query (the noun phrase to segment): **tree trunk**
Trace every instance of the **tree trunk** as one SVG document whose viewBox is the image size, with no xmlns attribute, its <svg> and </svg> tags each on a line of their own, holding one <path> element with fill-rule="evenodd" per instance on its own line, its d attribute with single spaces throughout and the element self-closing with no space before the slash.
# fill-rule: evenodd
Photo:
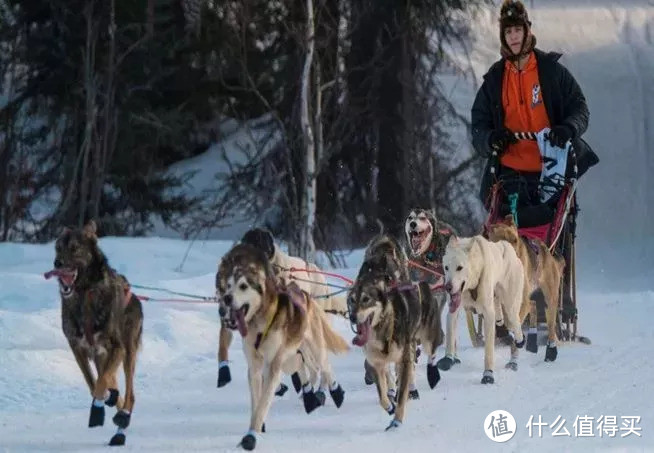
<svg viewBox="0 0 654 453">
<path fill-rule="evenodd" d="M 307 47 L 301 82 L 301 94 L 300 98 L 301 106 L 300 118 L 303 135 L 305 154 L 305 193 L 303 205 L 303 226 L 301 238 L 301 245 L 302 257 L 309 262 L 315 262 L 315 244 L 313 238 L 313 232 L 315 223 L 316 199 L 316 154 L 313 130 L 311 123 L 309 110 L 311 75 L 314 52 L 314 21 L 313 0 L 306 0 L 307 15 L 306 20 L 306 43 Z M 315 91 L 319 92 L 321 87 L 314 87 Z"/>
<path fill-rule="evenodd" d="M 90 217 L 97 220 L 99 218 L 101 199 L 110 152 L 110 148 L 114 142 L 115 121 L 114 123 L 115 89 L 114 82 L 116 70 L 115 63 L 116 57 L 115 34 L 116 29 L 115 18 L 115 0 L 111 0 L 109 13 L 110 17 L 109 24 L 109 52 L 107 58 L 107 67 L 105 77 L 105 86 L 103 119 L 101 146 L 95 148 L 93 163 L 94 176 L 92 184 L 92 188 L 90 208 Z"/>
<path fill-rule="evenodd" d="M 81 147 L 82 159 L 82 170 L 78 203 L 78 211 L 77 226 L 82 227 L 86 221 L 86 217 L 89 201 L 89 189 L 93 175 L 89 168 L 89 160 L 95 159 L 94 152 L 97 152 L 97 148 L 94 144 L 95 134 L 95 120 L 97 112 L 96 99 L 95 62 L 95 45 L 96 41 L 95 24 L 93 19 L 94 13 L 94 0 L 90 0 L 85 11 L 87 29 L 85 50 L 84 55 L 84 87 L 86 98 L 84 140 Z"/>
<path fill-rule="evenodd" d="M 401 81 L 403 42 L 400 36 L 406 23 L 406 0 L 385 0 L 382 12 L 381 40 L 384 66 L 382 70 L 379 92 L 378 114 L 380 118 L 379 128 L 379 200 L 379 218 L 383 224 L 385 232 L 399 236 L 403 233 L 402 221 L 405 214 L 405 190 L 403 183 L 405 168 L 405 156 L 402 147 L 405 125 L 402 115 L 402 105 L 403 89 Z"/>
</svg>

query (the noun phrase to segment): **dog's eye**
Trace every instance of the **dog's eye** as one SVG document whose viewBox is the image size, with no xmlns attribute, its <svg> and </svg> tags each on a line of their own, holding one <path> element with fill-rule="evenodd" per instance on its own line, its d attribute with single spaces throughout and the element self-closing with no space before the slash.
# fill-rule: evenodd
<svg viewBox="0 0 654 453">
<path fill-rule="evenodd" d="M 239 286 L 239 289 L 242 291 L 246 291 L 248 288 L 247 284 L 243 283 L 242 282 Z"/>
<path fill-rule="evenodd" d="M 446 265 L 444 269 L 447 271 L 449 271 L 449 266 Z"/>
<path fill-rule="evenodd" d="M 458 266 L 457 266 L 456 270 L 459 271 L 460 271 L 464 268 L 460 265 Z"/>
</svg>

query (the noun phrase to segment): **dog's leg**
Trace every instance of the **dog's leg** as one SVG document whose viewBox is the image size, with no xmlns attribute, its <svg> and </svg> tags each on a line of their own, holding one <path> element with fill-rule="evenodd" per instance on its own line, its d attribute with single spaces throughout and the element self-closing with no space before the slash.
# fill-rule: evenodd
<svg viewBox="0 0 654 453">
<path fill-rule="evenodd" d="M 117 368 L 116 372 L 108 378 L 108 389 L 106 393 L 105 401 L 105 405 L 111 407 L 115 406 L 119 409 L 123 407 L 124 402 L 122 398 L 118 389 Z M 104 357 L 97 354 L 94 359 L 97 375 L 101 376 Z"/>
<path fill-rule="evenodd" d="M 124 406 L 114 415 L 113 420 L 114 424 L 118 426 L 117 431 L 110 441 L 109 445 L 115 446 L 120 445 L 124 445 L 125 441 L 125 435 L 124 431 L 129 426 L 131 419 L 131 413 L 135 404 L 134 385 L 134 379 L 136 360 L 139 338 L 127 340 L 125 346 L 125 356 L 123 362 L 123 366 L 125 377 L 125 399 Z"/>
<path fill-rule="evenodd" d="M 415 353 L 415 344 L 411 343 L 406 345 L 401 361 L 397 364 L 399 372 L 398 401 L 397 407 L 395 411 L 394 418 L 386 429 L 387 431 L 401 426 L 404 419 L 409 392 L 409 386 L 413 379 L 414 371 L 413 360 L 413 356 Z"/>
<path fill-rule="evenodd" d="M 446 371 L 450 369 L 453 365 L 461 363 L 456 354 L 456 340 L 458 319 L 461 309 L 460 307 L 452 314 L 448 309 L 446 320 L 446 355 L 436 363 L 439 369 Z"/>
<path fill-rule="evenodd" d="M 555 280 L 555 281 L 548 285 L 543 285 L 543 294 L 546 305 L 546 320 L 548 328 L 548 340 L 545 357 L 545 361 L 547 362 L 556 360 L 558 354 L 557 345 L 556 321 L 558 305 L 558 298 L 560 287 L 560 278 Z"/>
<path fill-rule="evenodd" d="M 526 281 L 523 293 L 527 295 L 524 296 L 520 311 L 520 320 L 521 326 L 528 314 L 529 316 L 529 328 L 527 340 L 526 350 L 533 353 L 538 353 L 538 343 L 537 339 L 538 335 L 538 313 L 537 302 L 532 298 L 539 295 L 540 291 L 538 290 L 530 292 Z M 526 302 L 524 299 L 526 297 Z"/>
<path fill-rule="evenodd" d="M 436 347 L 437 339 L 433 338 L 430 338 L 423 341 L 423 345 L 424 349 L 428 355 L 427 360 L 427 375 L 428 383 L 431 389 L 435 388 L 441 377 L 438 369 L 436 357 Z M 434 332 L 426 332 L 426 335 L 434 335 Z M 414 375 L 415 378 L 415 372 Z"/>
<path fill-rule="evenodd" d="M 390 364 L 385 367 L 385 372 L 384 379 L 386 380 L 387 392 L 389 399 L 395 402 L 397 401 L 397 392 L 396 388 L 397 386 L 396 377 L 393 372 L 392 366 Z"/>
<path fill-rule="evenodd" d="M 232 341 L 233 333 L 221 323 L 221 326 L 219 336 L 219 347 L 218 356 L 219 366 L 217 383 L 217 387 L 222 387 L 228 384 L 231 380 L 231 375 L 228 360 L 228 351 Z"/>
<path fill-rule="evenodd" d="M 89 388 L 90 394 L 93 396 L 96 381 L 91 368 L 89 359 L 85 351 L 81 348 L 69 341 L 69 344 L 78 365 Z"/>
<path fill-rule="evenodd" d="M 275 390 L 281 379 L 282 366 L 284 359 L 281 350 L 273 359 L 265 371 L 265 375 L 263 381 L 263 386 L 258 399 L 255 403 L 254 409 L 252 413 L 249 431 L 243 438 L 240 445 L 246 450 L 253 450 L 256 445 L 256 433 L 262 432 L 263 423 L 271 405 L 274 395 Z"/>
<path fill-rule="evenodd" d="M 325 394 L 327 388 L 328 388 L 332 399 L 337 408 L 340 408 L 344 400 L 344 393 L 345 393 L 340 384 L 334 377 L 332 368 L 325 348 L 321 352 L 321 384 L 316 396 L 321 400 L 321 401 L 324 406 Z M 322 398 L 317 394 L 322 393 Z"/>
<path fill-rule="evenodd" d="M 481 380 L 482 384 L 494 383 L 493 369 L 494 367 L 494 341 L 485 341 L 484 362 L 484 369 L 483 376 Z M 484 319 L 489 320 L 495 319 L 493 299 L 492 301 L 492 295 L 489 301 L 488 297 L 483 303 L 484 310 L 483 313 Z M 495 322 L 484 322 L 484 332 L 485 338 L 490 339 L 495 338 Z"/>
<path fill-rule="evenodd" d="M 114 339 L 110 339 L 106 354 L 97 358 L 96 365 L 98 369 L 98 376 L 93 393 L 93 401 L 90 413 L 89 422 L 89 427 L 102 426 L 104 423 L 104 410 L 105 400 L 111 396 L 108 390 L 112 377 L 115 373 L 123 358 L 123 351 L 118 341 Z"/>
<path fill-rule="evenodd" d="M 378 394 L 379 402 L 382 408 L 390 415 L 394 414 L 396 407 L 394 403 L 388 398 L 388 387 L 386 370 L 388 366 L 388 364 L 384 362 L 377 362 L 379 361 L 371 362 L 369 361 L 375 372 L 376 377 L 375 381 Z"/>
</svg>

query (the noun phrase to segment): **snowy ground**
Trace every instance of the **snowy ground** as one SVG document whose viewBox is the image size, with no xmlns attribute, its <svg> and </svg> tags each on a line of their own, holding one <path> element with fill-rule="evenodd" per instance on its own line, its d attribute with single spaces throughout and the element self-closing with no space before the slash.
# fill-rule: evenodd
<svg viewBox="0 0 654 453">
<path fill-rule="evenodd" d="M 428 388 L 422 359 L 418 371 L 419 401 L 411 401 L 404 426 L 396 432 L 383 432 L 390 419 L 378 406 L 376 391 L 363 383 L 362 352 L 354 346 L 348 354 L 333 359 L 335 372 L 346 392 L 345 404 L 337 411 L 332 402 L 308 416 L 292 390 L 274 403 L 267 419 L 268 433 L 260 437 L 258 450 L 267 452 L 336 451 L 341 448 L 399 451 L 493 451 L 501 449 L 515 451 L 653 451 L 654 409 L 649 385 L 654 371 L 653 345 L 654 292 L 598 294 L 582 283 L 580 287 L 580 332 L 592 339 L 593 345 L 562 345 L 556 363 L 543 363 L 544 348 L 537 355 L 522 353 L 519 372 L 504 371 L 509 349 L 499 347 L 496 353 L 496 385 L 480 385 L 483 351 L 472 349 L 466 331 L 460 334 L 462 365 L 442 374 L 442 380 L 433 391 Z M 113 433 L 111 408 L 104 427 L 91 429 L 86 427 L 91 399 L 61 331 L 57 285 L 41 275 L 52 267 L 54 251 L 52 243 L 44 245 L 0 244 L 0 451 L 101 451 Z M 216 389 L 218 316 L 216 306 L 178 303 L 144 302 L 145 322 L 143 348 L 138 361 L 136 377 L 136 404 L 125 448 L 136 451 L 233 451 L 248 427 L 249 406 L 244 359 L 238 338 L 231 351 L 233 381 L 226 388 Z M 178 267 L 188 248 L 187 242 L 168 239 L 126 239 L 104 238 L 99 241 L 114 267 L 127 274 L 133 284 L 151 285 L 202 295 L 212 295 L 215 267 L 230 242 L 195 242 L 180 272 Z M 509 411 L 518 423 L 516 435 L 505 444 L 496 444 L 484 435 L 483 424 L 487 415 L 498 408 Z M 619 429 L 615 438 L 600 438 L 596 429 L 592 438 L 576 437 L 573 423 L 577 416 L 597 417 L 616 415 Z M 526 425 L 530 415 L 552 424 L 560 414 L 571 437 L 552 437 L 553 428 L 545 427 L 542 438 L 529 437 Z M 621 437 L 622 416 L 640 416 L 641 435 Z M 360 263 L 361 252 L 349 256 L 348 269 L 336 271 L 352 277 Z M 353 335 L 345 321 L 339 318 L 333 323 L 349 342 Z M 171 297 L 149 291 L 135 290 L 136 294 Z"/>
</svg>

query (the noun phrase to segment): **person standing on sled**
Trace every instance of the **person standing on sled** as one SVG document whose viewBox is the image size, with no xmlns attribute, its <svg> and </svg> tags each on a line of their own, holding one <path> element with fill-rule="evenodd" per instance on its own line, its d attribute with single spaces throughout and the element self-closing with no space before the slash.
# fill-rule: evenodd
<svg viewBox="0 0 654 453">
<path fill-rule="evenodd" d="M 536 38 L 532 32 L 527 10 L 521 1 L 505 0 L 501 6 L 499 23 L 500 51 L 502 58 L 493 64 L 483 78 L 483 82 L 476 95 L 471 111 L 472 137 L 473 147 L 479 154 L 488 159 L 482 180 L 479 197 L 487 208 L 492 182 L 491 166 L 497 164 L 491 157 L 494 150 L 500 159 L 496 166 L 497 178 L 505 180 L 501 203 L 506 203 L 507 193 L 517 193 L 517 206 L 527 206 L 540 204 L 538 188 L 542 166 L 542 160 L 537 141 L 519 140 L 514 136 L 515 132 L 538 132 L 546 128 L 550 129 L 548 140 L 554 146 L 563 148 L 569 140 L 577 153 L 579 178 L 590 167 L 598 163 L 598 158 L 581 137 L 588 127 L 589 113 L 584 95 L 576 80 L 564 66 L 558 61 L 562 54 L 553 52 L 547 53 L 536 48 Z"/>
</svg>

